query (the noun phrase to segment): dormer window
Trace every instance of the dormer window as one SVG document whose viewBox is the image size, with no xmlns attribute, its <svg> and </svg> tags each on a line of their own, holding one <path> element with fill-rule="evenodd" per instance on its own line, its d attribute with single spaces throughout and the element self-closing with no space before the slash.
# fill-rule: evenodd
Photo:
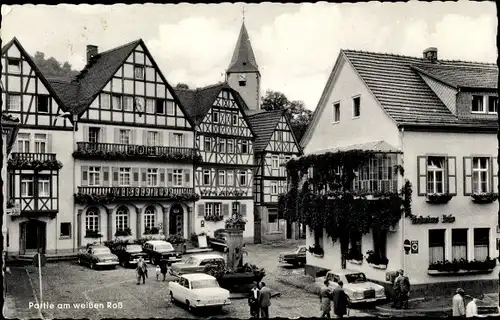
<svg viewBox="0 0 500 320">
<path fill-rule="evenodd" d="M 239 86 L 246 86 L 246 75 L 244 74 L 240 74 L 239 77 Z"/>
<path fill-rule="evenodd" d="M 136 79 L 144 79 L 144 67 L 142 66 L 137 65 L 135 66 L 134 67 L 134 74 Z"/>
<path fill-rule="evenodd" d="M 495 115 L 498 111 L 498 97 L 493 96 L 489 96 L 488 99 L 488 113 L 495 113 Z"/>
<path fill-rule="evenodd" d="M 498 110 L 498 97 L 494 96 L 478 95 L 473 95 L 472 98 L 472 113 L 480 113 L 497 114 Z"/>
<path fill-rule="evenodd" d="M 475 113 L 485 113 L 485 106 L 484 101 L 485 97 L 483 96 L 477 95 L 473 95 L 472 100 L 472 112 Z"/>
</svg>

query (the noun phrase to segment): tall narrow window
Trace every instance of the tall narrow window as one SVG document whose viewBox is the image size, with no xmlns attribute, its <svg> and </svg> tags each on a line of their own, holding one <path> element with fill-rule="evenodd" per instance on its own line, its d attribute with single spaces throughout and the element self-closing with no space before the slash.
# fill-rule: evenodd
<svg viewBox="0 0 500 320">
<path fill-rule="evenodd" d="M 334 103 L 334 122 L 339 122 L 340 120 L 340 103 L 336 103 L 335 105 Z"/>
<path fill-rule="evenodd" d="M 467 260 L 467 243 L 468 229 L 452 229 L 452 259 L 454 260 L 458 260 L 463 259 Z"/>
<path fill-rule="evenodd" d="M 211 151 L 212 147 L 211 140 L 212 142 L 212 138 L 208 137 L 205 137 L 204 140 L 204 150 L 208 152 Z"/>
<path fill-rule="evenodd" d="M 150 114 L 154 114 L 155 112 L 155 100 L 150 98 L 147 98 L 146 101 L 146 113 Z"/>
<path fill-rule="evenodd" d="M 30 151 L 30 134 L 26 133 L 19 133 L 18 136 L 18 152 L 23 153 L 29 153 Z"/>
<path fill-rule="evenodd" d="M 34 185 L 33 176 L 28 175 L 24 175 L 22 176 L 21 177 L 21 196 L 24 197 L 33 197 L 34 195 Z"/>
<path fill-rule="evenodd" d="M 279 169 L 279 156 L 277 155 L 272 155 L 272 169 Z"/>
<path fill-rule="evenodd" d="M 21 109 L 21 96 L 17 94 L 9 93 L 8 92 L 7 109 L 9 111 L 20 111 Z"/>
<path fill-rule="evenodd" d="M 38 196 L 41 197 L 50 197 L 50 176 L 39 176 L 38 179 Z"/>
<path fill-rule="evenodd" d="M 133 111 L 134 109 L 134 101 L 133 97 L 129 96 L 123 96 L 123 110 L 126 111 Z"/>
<path fill-rule="evenodd" d="M 234 186 L 234 171 L 232 170 L 228 170 L 227 173 L 227 186 Z"/>
<path fill-rule="evenodd" d="M 486 260 L 486 258 L 490 256 L 489 252 L 490 236 L 490 228 L 474 228 L 474 259 L 478 261 L 482 261 Z"/>
<path fill-rule="evenodd" d="M 170 100 L 167 100 L 166 103 L 166 111 L 167 115 L 175 115 L 175 105 L 174 101 Z"/>
<path fill-rule="evenodd" d="M 236 201 L 234 202 L 232 202 L 232 215 L 239 214 L 240 212 L 240 203 Z"/>
<path fill-rule="evenodd" d="M 248 140 L 242 140 L 241 145 L 241 153 L 243 154 L 247 154 L 249 151 L 249 145 Z"/>
<path fill-rule="evenodd" d="M 48 113 L 49 111 L 49 96 L 47 95 L 38 95 L 37 98 L 37 111 L 41 113 Z"/>
<path fill-rule="evenodd" d="M 119 184 L 121 187 L 125 187 L 130 186 L 130 175 L 131 171 L 130 168 L 120 168 L 119 171 Z"/>
<path fill-rule="evenodd" d="M 203 184 L 206 185 L 210 185 L 210 170 L 204 170 L 203 173 Z"/>
<path fill-rule="evenodd" d="M 213 203 L 206 203 L 205 206 L 205 216 L 211 216 L 213 213 Z"/>
<path fill-rule="evenodd" d="M 111 98 L 110 94 L 106 93 L 101 93 L 100 99 L 101 99 L 100 103 L 100 107 L 103 109 L 110 109 L 111 107 Z"/>
<path fill-rule="evenodd" d="M 222 204 L 220 203 L 215 203 L 213 204 L 214 212 L 213 214 L 217 216 L 220 216 L 222 211 L 221 208 Z"/>
<path fill-rule="evenodd" d="M 152 206 L 148 206 L 145 211 L 144 218 L 144 223 L 145 229 L 149 229 L 150 231 L 154 226 L 155 228 L 155 219 L 156 211 L 154 207 Z"/>
<path fill-rule="evenodd" d="M 98 143 L 100 140 L 100 128 L 98 127 L 89 127 L 88 134 L 88 141 L 91 143 Z"/>
<path fill-rule="evenodd" d="M 123 206 L 122 206 L 117 210 L 116 215 L 116 230 L 118 231 L 122 231 L 128 228 L 129 216 L 129 212 L 127 208 Z"/>
<path fill-rule="evenodd" d="M 234 140 L 232 139 L 228 139 L 227 142 L 227 153 L 234 153 Z"/>
<path fill-rule="evenodd" d="M 119 95 L 112 95 L 112 106 L 114 110 L 122 110 L 122 97 Z"/>
<path fill-rule="evenodd" d="M 283 141 L 283 131 L 276 131 L 277 139 L 277 141 Z"/>
<path fill-rule="evenodd" d="M 174 140 L 174 146 L 177 147 L 183 147 L 184 145 L 184 135 L 179 133 L 175 133 L 173 134 Z"/>
<path fill-rule="evenodd" d="M 432 194 L 439 194 L 444 192 L 444 169 L 445 157 L 427 157 L 427 193 Z"/>
<path fill-rule="evenodd" d="M 85 220 L 86 230 L 91 231 L 99 231 L 99 211 L 97 208 L 93 207 L 88 209 L 85 215 Z"/>
<path fill-rule="evenodd" d="M 182 177 L 183 179 L 183 170 L 181 169 L 174 169 L 173 172 L 173 182 L 176 187 L 182 186 L 183 182 Z"/>
<path fill-rule="evenodd" d="M 360 97 L 357 97 L 353 98 L 353 117 L 355 118 L 360 116 Z"/>
<path fill-rule="evenodd" d="M 145 67 L 136 65 L 135 67 L 134 65 L 134 74 L 136 79 L 144 79 L 144 68 Z"/>
<path fill-rule="evenodd" d="M 100 179 L 101 167 L 95 166 L 90 166 L 88 172 L 88 185 L 91 186 L 100 186 Z"/>
<path fill-rule="evenodd" d="M 484 113 L 485 111 L 484 100 L 484 96 L 480 95 L 473 95 L 472 100 L 472 112 L 477 113 Z"/>
<path fill-rule="evenodd" d="M 247 178 L 246 171 L 239 171 L 239 182 L 240 186 L 246 186 L 247 184 Z"/>
<path fill-rule="evenodd" d="M 155 108 L 156 114 L 161 114 L 161 115 L 165 114 L 165 100 L 160 98 L 158 98 L 157 100 L 156 98 L 156 103 Z"/>
<path fill-rule="evenodd" d="M 278 186 L 276 181 L 271 181 L 271 195 L 277 195 L 278 193 Z"/>
<path fill-rule="evenodd" d="M 35 153 L 46 153 L 47 151 L 47 135 L 45 134 L 35 134 Z"/>
<path fill-rule="evenodd" d="M 473 173 L 472 177 L 473 183 L 473 193 L 485 193 L 489 192 L 489 167 L 488 169 L 490 158 L 486 157 L 473 157 L 473 167 L 472 169 Z"/>
<path fill-rule="evenodd" d="M 277 210 L 273 209 L 268 211 L 268 221 L 269 231 L 278 231 L 279 229 L 279 223 Z"/>
<path fill-rule="evenodd" d="M 147 145 L 150 146 L 156 146 L 158 142 L 158 132 L 156 131 L 148 131 L 147 134 Z"/>
<path fill-rule="evenodd" d="M 498 97 L 493 96 L 489 96 L 488 99 L 488 113 L 497 113 L 498 111 Z"/>
<path fill-rule="evenodd" d="M 120 144 L 130 144 L 130 130 L 126 129 L 120 129 L 119 132 L 119 138 Z"/>
<path fill-rule="evenodd" d="M 148 168 L 147 171 L 147 186 L 150 187 L 157 187 L 158 185 L 158 169 L 154 168 Z"/>
<path fill-rule="evenodd" d="M 443 262 L 445 259 L 445 229 L 440 229 L 438 230 L 429 230 L 429 263 L 431 264 L 439 262 Z"/>
<path fill-rule="evenodd" d="M 221 186 L 225 186 L 226 184 L 226 174 L 225 170 L 219 170 L 218 173 L 218 185 Z"/>
<path fill-rule="evenodd" d="M 221 153 L 225 153 L 226 151 L 226 140 L 223 138 L 219 138 L 219 145 L 218 143 L 219 148 L 218 152 Z"/>
</svg>

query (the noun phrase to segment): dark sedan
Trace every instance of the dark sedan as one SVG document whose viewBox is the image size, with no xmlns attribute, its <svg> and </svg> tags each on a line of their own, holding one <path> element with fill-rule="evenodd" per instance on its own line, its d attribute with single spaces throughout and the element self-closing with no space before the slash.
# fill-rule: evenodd
<svg viewBox="0 0 500 320">
<path fill-rule="evenodd" d="M 121 266 L 125 267 L 130 266 L 136 265 L 140 257 L 147 260 L 147 255 L 139 244 L 129 244 L 117 247 L 114 252 L 118 257 Z"/>
<path fill-rule="evenodd" d="M 117 256 L 111 253 L 110 249 L 104 246 L 99 246 L 91 245 L 86 250 L 82 251 L 78 254 L 78 264 L 86 264 L 90 266 L 90 268 L 95 269 L 99 267 L 108 267 L 115 268 L 119 262 Z"/>
<path fill-rule="evenodd" d="M 300 246 L 294 251 L 290 252 L 286 252 L 280 253 L 279 258 L 279 263 L 282 264 L 290 264 L 294 266 L 300 266 L 305 264 L 306 262 L 306 253 L 307 251 L 306 246 Z"/>
<path fill-rule="evenodd" d="M 227 251 L 227 242 L 226 244 L 227 238 L 227 231 L 224 229 L 218 229 L 214 231 L 214 237 L 210 237 L 208 238 L 208 242 L 209 246 L 215 250 L 225 252 Z"/>
</svg>

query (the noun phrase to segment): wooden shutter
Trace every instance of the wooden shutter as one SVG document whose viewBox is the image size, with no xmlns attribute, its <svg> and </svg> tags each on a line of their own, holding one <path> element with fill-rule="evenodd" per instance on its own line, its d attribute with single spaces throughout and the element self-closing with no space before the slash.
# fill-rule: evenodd
<svg viewBox="0 0 500 320">
<path fill-rule="evenodd" d="M 84 186 L 88 186 L 88 166 L 82 166 L 81 169 L 82 176 L 81 177 L 81 185 Z"/>
<path fill-rule="evenodd" d="M 105 187 L 109 187 L 110 182 L 109 171 L 109 167 L 103 167 L 102 171 L 103 173 L 103 186 Z"/>
<path fill-rule="evenodd" d="M 171 132 L 169 132 L 169 146 L 174 146 L 174 142 L 175 142 L 173 133 Z"/>
<path fill-rule="evenodd" d="M 146 130 L 142 130 L 142 145 L 146 146 L 147 144 L 148 146 L 147 141 L 147 137 L 148 131 Z"/>
<path fill-rule="evenodd" d="M 141 176 L 142 186 L 147 186 L 147 170 L 146 168 L 142 168 L 140 169 L 141 173 Z"/>
<path fill-rule="evenodd" d="M 185 182 L 185 184 L 188 188 L 190 185 L 190 173 L 188 169 L 184 174 Z"/>
<path fill-rule="evenodd" d="M 115 128 L 114 133 L 114 139 L 115 143 L 119 144 L 120 142 L 120 130 L 119 128 Z"/>
<path fill-rule="evenodd" d="M 229 204 L 222 204 L 222 212 L 224 216 L 228 216 L 229 214 Z"/>
<path fill-rule="evenodd" d="M 490 176 L 492 177 L 492 183 L 491 188 L 490 188 L 493 193 L 497 193 L 499 192 L 498 183 L 499 183 L 498 178 L 498 161 L 497 157 L 492 157 L 491 160 L 491 164 L 492 172 Z"/>
<path fill-rule="evenodd" d="M 136 137 L 137 133 L 135 129 L 131 129 L 130 132 L 130 144 L 134 145 L 135 143 L 136 145 Z"/>
<path fill-rule="evenodd" d="M 204 216 L 205 214 L 205 205 L 203 204 L 198 204 L 198 216 Z"/>
<path fill-rule="evenodd" d="M 418 156 L 417 158 L 417 162 L 418 188 L 418 196 L 425 196 L 427 193 L 427 157 L 425 156 Z"/>
<path fill-rule="evenodd" d="M 101 126 L 101 130 L 100 141 L 102 143 L 107 143 L 107 128 L 103 126 L 102 128 Z"/>
<path fill-rule="evenodd" d="M 52 153 L 52 135 L 53 134 L 49 133 L 47 135 L 47 153 Z"/>
<path fill-rule="evenodd" d="M 89 126 L 85 125 L 82 126 L 83 132 L 83 140 L 81 141 L 88 142 L 89 142 Z"/>
<path fill-rule="evenodd" d="M 119 169 L 116 167 L 112 167 L 112 186 L 114 187 L 118 187 L 119 185 Z"/>
<path fill-rule="evenodd" d="M 132 168 L 132 179 L 131 186 L 134 187 L 138 187 L 139 185 L 139 168 Z"/>
<path fill-rule="evenodd" d="M 472 157 L 464 157 L 463 160 L 464 181 L 464 196 L 468 196 L 472 194 Z"/>
<path fill-rule="evenodd" d="M 173 169 L 169 168 L 167 170 L 167 184 L 170 186 L 172 186 L 173 182 Z"/>
<path fill-rule="evenodd" d="M 247 205 L 245 204 L 240 204 L 240 213 L 242 216 L 246 216 L 247 214 Z"/>
<path fill-rule="evenodd" d="M 448 157 L 446 158 L 447 166 L 446 168 L 447 172 L 447 192 L 453 195 L 457 195 L 456 174 L 456 157 Z"/>
<path fill-rule="evenodd" d="M 164 186 L 165 184 L 165 169 L 163 168 L 159 170 L 160 172 L 160 183 L 161 183 L 163 184 L 159 186 Z"/>
</svg>

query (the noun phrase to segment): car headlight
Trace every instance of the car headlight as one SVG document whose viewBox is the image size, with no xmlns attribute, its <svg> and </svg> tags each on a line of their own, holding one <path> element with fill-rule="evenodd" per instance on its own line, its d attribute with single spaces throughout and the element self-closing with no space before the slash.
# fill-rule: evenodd
<svg viewBox="0 0 500 320">
<path fill-rule="evenodd" d="M 362 298 L 363 296 L 362 292 L 356 291 L 354 292 L 353 293 L 353 297 L 356 299 Z"/>
<path fill-rule="evenodd" d="M 376 295 L 384 295 L 385 291 L 384 288 L 383 288 L 376 290 Z"/>
</svg>

